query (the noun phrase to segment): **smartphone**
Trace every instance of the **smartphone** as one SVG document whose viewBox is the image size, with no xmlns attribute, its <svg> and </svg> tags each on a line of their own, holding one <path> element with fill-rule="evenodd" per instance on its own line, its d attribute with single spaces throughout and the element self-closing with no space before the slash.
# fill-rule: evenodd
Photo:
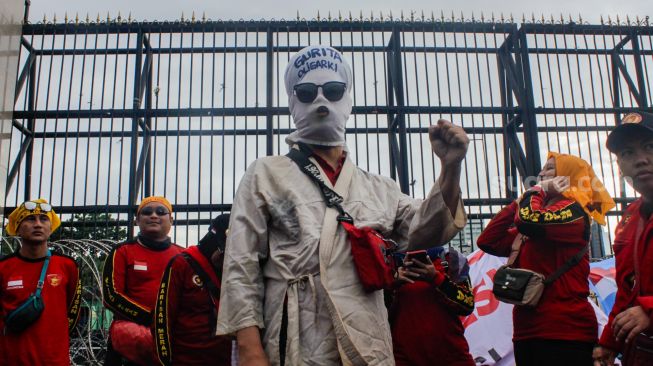
<svg viewBox="0 0 653 366">
<path fill-rule="evenodd" d="M 419 261 L 425 264 L 429 264 L 430 260 L 426 251 L 424 250 L 420 250 L 416 251 L 411 251 L 407 252 L 405 258 L 404 257 L 404 262 L 409 261 L 407 260 Z"/>
</svg>

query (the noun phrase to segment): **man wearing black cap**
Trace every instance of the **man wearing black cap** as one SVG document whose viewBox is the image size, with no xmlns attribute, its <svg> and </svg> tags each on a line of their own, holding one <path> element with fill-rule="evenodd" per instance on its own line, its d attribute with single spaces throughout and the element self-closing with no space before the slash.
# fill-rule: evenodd
<svg viewBox="0 0 653 366">
<path fill-rule="evenodd" d="M 614 248 L 616 259 L 616 278 L 618 289 L 615 302 L 608 321 L 599 342 L 600 346 L 594 350 L 595 366 L 613 365 L 617 353 L 624 354 L 623 365 L 648 365 L 653 363 L 653 339 L 648 337 L 653 335 L 651 317 L 653 313 L 653 259 L 653 248 L 650 244 L 653 239 L 653 168 L 653 114 L 638 111 L 625 116 L 620 123 L 609 135 L 607 141 L 607 148 L 617 156 L 617 161 L 622 175 L 641 196 L 627 207 L 615 231 Z"/>
<path fill-rule="evenodd" d="M 160 286 L 155 309 L 154 335 L 158 362 L 162 365 L 231 365 L 231 338 L 224 336 L 216 336 L 215 328 L 219 303 L 220 281 L 229 215 L 223 214 L 213 219 L 208 233 L 202 238 L 197 246 L 190 247 L 172 259 L 165 270 Z"/>
</svg>

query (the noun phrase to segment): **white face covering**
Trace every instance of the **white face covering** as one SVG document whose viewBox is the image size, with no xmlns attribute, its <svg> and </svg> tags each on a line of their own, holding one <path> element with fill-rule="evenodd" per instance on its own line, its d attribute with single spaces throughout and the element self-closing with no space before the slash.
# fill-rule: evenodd
<svg viewBox="0 0 653 366">
<path fill-rule="evenodd" d="M 291 58 L 285 72 L 285 84 L 289 99 L 289 108 L 297 130 L 290 134 L 286 140 L 290 144 L 301 142 L 314 145 L 331 146 L 345 146 L 345 129 L 352 107 L 351 91 L 352 71 L 340 52 L 328 46 L 310 46 L 301 50 Z M 330 101 L 324 97 L 322 88 L 318 88 L 318 94 L 314 101 L 307 103 L 300 102 L 294 94 L 294 86 L 303 83 L 312 83 L 320 85 L 334 81 L 346 83 L 346 92 L 339 101 Z"/>
</svg>

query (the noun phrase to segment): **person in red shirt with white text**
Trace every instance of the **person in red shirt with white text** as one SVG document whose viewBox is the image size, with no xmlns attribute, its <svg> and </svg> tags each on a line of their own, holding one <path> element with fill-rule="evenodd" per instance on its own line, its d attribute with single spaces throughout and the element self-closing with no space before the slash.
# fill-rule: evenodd
<svg viewBox="0 0 653 366">
<path fill-rule="evenodd" d="M 19 251 L 0 259 L 0 365 L 7 366 L 20 365 L 41 366 L 39 365 L 61 366 L 70 364 L 69 349 L 69 333 L 75 326 L 79 316 L 81 289 L 78 266 L 72 258 L 48 250 L 48 238 L 60 225 L 60 219 L 44 198 L 23 203 L 10 214 L 6 230 L 9 235 L 17 235 L 22 239 Z M 42 310 L 33 304 L 42 302 Z"/>
<path fill-rule="evenodd" d="M 595 366 L 612 366 L 618 353 L 623 353 L 622 366 L 653 365 L 653 328 L 651 320 L 653 314 L 653 249 L 651 245 L 653 232 L 653 147 L 653 114 L 638 111 L 625 116 L 619 125 L 609 134 L 606 145 L 609 150 L 616 155 L 621 174 L 641 196 L 627 207 L 616 229 L 613 245 L 616 261 L 616 273 L 617 295 L 608 320 L 599 341 L 599 346 L 594 351 Z"/>
<path fill-rule="evenodd" d="M 537 184 L 526 191 L 521 198 L 502 209 L 491 221 L 478 238 L 477 243 L 482 250 L 490 254 L 506 257 L 511 255 L 515 240 L 521 240 L 521 247 L 512 266 L 537 272 L 547 277 L 554 277 L 567 267 L 556 279 L 545 287 L 541 298 L 536 306 L 516 305 L 513 310 L 513 340 L 516 364 L 532 366 L 566 365 L 573 366 L 592 365 L 592 351 L 597 339 L 598 326 L 595 314 L 588 300 L 589 290 L 588 278 L 589 272 L 588 250 L 591 219 L 605 225 L 605 215 L 615 204 L 587 162 L 575 156 L 550 152 L 546 162 L 537 178 Z M 578 258 L 578 263 L 571 262 L 571 258 Z"/>
<path fill-rule="evenodd" d="M 219 303 L 223 257 L 229 220 L 229 214 L 222 214 L 213 219 L 208 233 L 202 238 L 197 246 L 189 247 L 170 261 L 163 276 L 159 290 L 159 295 L 155 309 L 154 335 L 158 361 L 160 365 L 168 366 L 172 365 L 197 366 L 205 365 L 224 366 L 231 366 L 232 336 L 216 336 L 215 328 Z"/>
<path fill-rule="evenodd" d="M 156 302 L 159 285 L 164 271 L 171 258 L 182 251 L 182 248 L 172 243 L 168 236 L 172 223 L 172 206 L 166 198 L 157 196 L 144 198 L 138 208 L 135 221 L 141 231 L 136 238 L 121 244 L 112 250 L 106 260 L 103 271 L 103 303 L 114 313 L 114 320 L 111 326 L 105 365 L 138 364 L 150 364 L 155 354 L 151 340 L 150 329 L 153 319 L 153 310 Z"/>
</svg>

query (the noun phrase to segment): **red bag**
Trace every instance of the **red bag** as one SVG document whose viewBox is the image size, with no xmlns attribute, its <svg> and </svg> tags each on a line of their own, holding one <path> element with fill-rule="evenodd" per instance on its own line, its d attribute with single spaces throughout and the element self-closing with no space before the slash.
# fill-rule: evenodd
<svg viewBox="0 0 653 366">
<path fill-rule="evenodd" d="M 398 246 L 393 241 L 386 239 L 375 230 L 368 227 L 358 228 L 351 223 L 346 221 L 339 221 L 348 234 L 350 241 L 353 260 L 360 280 L 365 291 L 370 292 L 390 288 L 394 280 L 394 262 L 391 256 Z"/>
<path fill-rule="evenodd" d="M 110 327 L 110 338 L 113 349 L 128 360 L 139 365 L 153 365 L 157 359 L 154 346 L 153 336 L 149 328 L 133 322 L 122 320 L 114 320 Z"/>
</svg>

